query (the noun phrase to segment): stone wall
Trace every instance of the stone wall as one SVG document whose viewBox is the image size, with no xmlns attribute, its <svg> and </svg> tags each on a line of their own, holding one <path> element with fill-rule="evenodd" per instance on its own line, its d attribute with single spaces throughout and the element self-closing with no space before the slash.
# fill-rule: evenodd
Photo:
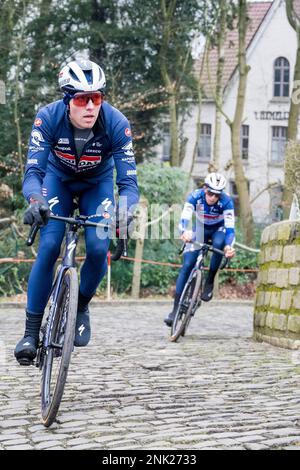
<svg viewBox="0 0 300 470">
<path fill-rule="evenodd" d="M 300 349 L 300 220 L 296 221 L 285 221 L 271 225 L 263 231 L 261 242 L 260 264 L 254 313 L 254 338 L 259 341 L 265 341 L 274 345 L 291 349 Z"/>
</svg>

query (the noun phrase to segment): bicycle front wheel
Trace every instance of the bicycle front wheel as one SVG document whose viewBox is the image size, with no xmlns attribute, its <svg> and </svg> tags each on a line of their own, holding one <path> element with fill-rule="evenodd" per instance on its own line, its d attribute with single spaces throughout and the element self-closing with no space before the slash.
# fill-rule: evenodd
<svg viewBox="0 0 300 470">
<path fill-rule="evenodd" d="M 198 305 L 198 296 L 201 285 L 202 275 L 202 271 L 198 270 L 187 283 L 185 287 L 178 306 L 171 329 L 171 334 L 170 339 L 172 342 L 176 342 L 180 336 L 184 336 L 192 316 L 195 312 Z"/>
<path fill-rule="evenodd" d="M 45 348 L 41 382 L 41 399 L 42 421 L 47 428 L 54 422 L 61 402 L 65 385 L 72 352 L 74 347 L 74 339 L 77 313 L 78 293 L 78 280 L 75 268 L 71 267 L 64 272 L 60 281 L 56 296 L 53 300 L 50 310 L 47 327 L 46 336 L 48 339 L 48 346 Z"/>
</svg>

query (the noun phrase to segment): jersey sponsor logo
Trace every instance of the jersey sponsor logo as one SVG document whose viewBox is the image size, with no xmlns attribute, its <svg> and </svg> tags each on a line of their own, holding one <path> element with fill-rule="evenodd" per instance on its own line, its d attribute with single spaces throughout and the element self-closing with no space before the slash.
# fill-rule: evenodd
<svg viewBox="0 0 300 470">
<path fill-rule="evenodd" d="M 31 132 L 31 143 L 39 147 L 40 147 L 40 142 L 43 142 L 44 140 L 42 135 L 40 131 L 35 129 Z"/>
<path fill-rule="evenodd" d="M 69 83 L 70 82 L 70 78 L 65 78 L 67 79 L 60 80 L 59 84 L 60 86 L 60 87 L 65 85 Z"/>
<path fill-rule="evenodd" d="M 227 210 L 225 211 L 224 212 L 224 224 L 226 228 L 234 228 L 234 211 L 232 210 Z"/>
<path fill-rule="evenodd" d="M 130 156 L 134 156 L 132 141 L 129 141 L 127 144 L 122 147 L 122 150 L 125 150 L 124 154 Z"/>
<path fill-rule="evenodd" d="M 71 151 L 71 147 L 69 147 L 57 146 L 58 150 L 61 151 Z"/>
<path fill-rule="evenodd" d="M 29 150 L 31 154 L 34 153 L 41 151 L 44 151 L 44 147 L 38 146 L 40 147 L 33 146 L 29 146 Z"/>
<path fill-rule="evenodd" d="M 58 140 L 58 144 L 69 144 L 69 139 L 67 138 L 61 138 Z"/>
<path fill-rule="evenodd" d="M 101 205 L 105 207 L 104 208 L 105 212 L 107 212 L 109 207 L 112 205 L 112 201 L 108 198 L 106 198 L 106 199 L 102 201 Z"/>
<path fill-rule="evenodd" d="M 101 162 L 102 158 L 101 156 L 97 155 L 84 155 L 80 157 L 78 168 L 86 168 L 93 167 L 97 165 Z"/>
<path fill-rule="evenodd" d="M 97 154 L 101 153 L 101 150 L 97 149 L 88 149 L 88 152 L 91 153 L 97 153 Z"/>
<path fill-rule="evenodd" d="M 66 165 L 74 167 L 76 164 L 75 156 L 70 154 L 64 153 L 60 151 L 56 150 L 54 150 L 54 151 L 56 155 L 62 162 L 68 164 Z"/>
<path fill-rule="evenodd" d="M 135 161 L 135 158 L 132 156 L 128 156 L 130 157 L 125 157 L 120 160 L 122 161 L 132 163 L 136 162 Z"/>
<path fill-rule="evenodd" d="M 136 175 L 137 174 L 137 170 L 128 170 L 126 173 L 127 176 L 132 175 Z"/>
<path fill-rule="evenodd" d="M 76 243 L 73 239 L 73 241 L 71 241 L 67 247 L 68 251 L 69 249 L 69 254 L 71 254 L 76 247 Z"/>
<path fill-rule="evenodd" d="M 57 196 L 54 197 L 49 200 L 48 201 L 50 210 L 52 211 L 53 207 L 60 202 L 59 201 L 59 200 Z"/>
<path fill-rule="evenodd" d="M 29 158 L 27 161 L 28 164 L 38 164 L 38 160 L 33 158 Z"/>
<path fill-rule="evenodd" d="M 131 137 L 132 134 L 130 128 L 126 128 L 125 130 L 125 134 L 127 137 Z"/>
<path fill-rule="evenodd" d="M 42 122 L 43 122 L 41 118 L 36 118 L 34 122 L 34 125 L 37 127 L 41 126 Z"/>
<path fill-rule="evenodd" d="M 133 150 L 133 146 L 132 141 L 130 141 L 121 148 L 124 150 Z"/>
</svg>

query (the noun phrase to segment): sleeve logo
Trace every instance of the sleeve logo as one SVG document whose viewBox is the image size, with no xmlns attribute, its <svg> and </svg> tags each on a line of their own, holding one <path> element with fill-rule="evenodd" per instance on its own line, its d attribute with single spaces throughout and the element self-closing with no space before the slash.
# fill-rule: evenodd
<svg viewBox="0 0 300 470">
<path fill-rule="evenodd" d="M 43 142 L 44 140 L 42 135 L 41 132 L 35 129 L 34 129 L 31 134 L 31 140 L 32 144 L 36 145 L 36 146 L 40 147 L 40 142 Z"/>
</svg>

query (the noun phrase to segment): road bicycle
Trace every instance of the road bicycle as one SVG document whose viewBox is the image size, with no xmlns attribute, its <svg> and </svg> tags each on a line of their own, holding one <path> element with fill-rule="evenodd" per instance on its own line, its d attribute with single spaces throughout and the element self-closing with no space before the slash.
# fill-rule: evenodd
<svg viewBox="0 0 300 470">
<path fill-rule="evenodd" d="M 41 409 L 42 421 L 45 427 L 50 427 L 56 418 L 62 398 L 66 381 L 72 353 L 74 349 L 74 342 L 77 312 L 78 294 L 78 279 L 75 260 L 75 256 L 78 239 L 78 230 L 87 227 L 100 227 L 107 231 L 109 228 L 107 224 L 91 222 L 87 216 L 80 215 L 73 217 L 64 217 L 51 214 L 50 218 L 68 224 L 65 236 L 65 251 L 61 263 L 57 268 L 48 302 L 49 306 L 48 313 L 40 331 L 40 337 L 35 364 L 41 371 Z M 117 261 L 123 253 L 127 257 L 127 239 L 119 239 L 116 250 L 110 258 Z M 27 241 L 28 246 L 32 245 L 39 229 L 39 225 L 32 225 Z"/>
<path fill-rule="evenodd" d="M 171 328 L 170 339 L 172 342 L 176 342 L 180 336 L 184 336 L 190 323 L 190 322 L 196 311 L 201 306 L 201 295 L 203 290 L 204 280 L 204 273 L 205 261 L 209 252 L 217 253 L 224 257 L 224 252 L 216 248 L 209 244 L 203 243 L 194 243 L 195 248 L 200 250 L 197 259 L 183 290 L 174 318 Z M 224 269 L 228 262 L 226 258 L 222 263 L 220 269 Z M 180 254 L 183 252 L 186 245 L 184 244 L 180 250 Z"/>
</svg>

